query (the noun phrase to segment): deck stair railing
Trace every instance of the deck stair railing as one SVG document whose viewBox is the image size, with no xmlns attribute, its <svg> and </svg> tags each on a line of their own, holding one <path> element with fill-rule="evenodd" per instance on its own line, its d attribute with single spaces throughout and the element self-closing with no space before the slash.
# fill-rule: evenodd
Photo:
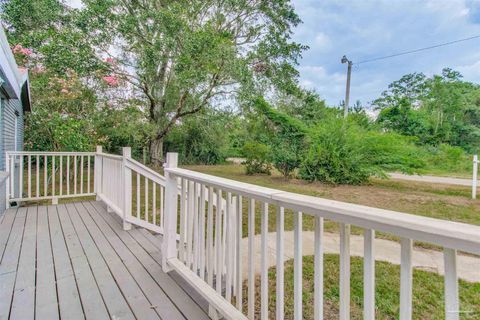
<svg viewBox="0 0 480 320">
<path fill-rule="evenodd" d="M 163 176 L 131 158 L 130 148 L 124 148 L 122 156 L 103 153 L 100 147 L 93 153 L 7 153 L 7 161 L 11 176 L 7 196 L 10 202 L 50 199 L 93 194 L 123 219 L 125 230 L 137 225 L 163 235 L 162 246 L 163 267 L 165 271 L 174 270 L 206 299 L 210 306 L 209 314 L 212 318 L 241 319 L 271 319 L 269 305 L 271 300 L 268 275 L 269 259 L 275 259 L 276 270 L 275 287 L 275 318 L 283 320 L 286 284 L 284 265 L 285 259 L 285 219 L 293 220 L 293 270 L 293 315 L 294 319 L 303 319 L 303 270 L 302 266 L 303 222 L 307 219 L 314 222 L 314 319 L 323 319 L 324 222 L 328 220 L 338 224 L 340 237 L 339 308 L 339 319 L 350 319 L 350 235 L 351 225 L 364 229 L 363 308 L 363 319 L 375 319 L 375 232 L 389 233 L 400 239 L 400 295 L 399 316 L 401 320 L 412 319 L 413 266 L 412 255 L 414 241 L 428 242 L 444 249 L 444 291 L 445 319 L 459 319 L 462 309 L 459 298 L 457 267 L 457 251 L 480 255 L 480 227 L 303 195 L 258 186 L 177 168 L 177 154 L 168 153 Z M 37 185 L 43 185 L 47 180 L 47 187 L 36 192 Z M 270 213 L 275 213 L 275 219 L 269 219 Z M 274 231 L 274 242 L 268 239 Z M 255 275 L 257 270 L 260 275 L 259 280 Z M 260 227 L 255 223 L 260 219 Z"/>
</svg>

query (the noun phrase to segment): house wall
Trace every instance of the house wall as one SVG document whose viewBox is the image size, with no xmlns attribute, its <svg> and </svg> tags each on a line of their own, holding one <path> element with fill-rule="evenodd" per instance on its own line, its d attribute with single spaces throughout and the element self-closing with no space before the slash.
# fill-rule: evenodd
<svg viewBox="0 0 480 320">
<path fill-rule="evenodd" d="M 15 151 L 15 123 L 17 120 L 18 131 L 16 151 L 23 151 L 24 125 L 24 119 L 22 106 L 19 100 L 9 99 L 1 99 L 0 129 L 2 134 L 0 141 L 0 170 L 5 172 L 5 151 Z M 19 114 L 17 119 L 15 112 L 16 110 Z"/>
<path fill-rule="evenodd" d="M 4 172 L 5 171 L 0 171 L 0 217 L 6 208 L 6 185 L 8 182 L 8 173 Z"/>
<path fill-rule="evenodd" d="M 0 175 L 3 175 L 6 170 L 5 165 L 5 155 L 6 151 L 15 151 L 15 123 L 17 120 L 17 133 L 18 135 L 16 140 L 17 146 L 16 151 L 23 151 L 24 124 L 23 108 L 19 100 L 13 99 L 5 99 L 2 97 L 0 104 L 0 130 L 1 134 L 0 141 Z M 0 184 L 0 213 L 2 213 L 5 206 L 6 198 L 5 181 Z M 19 177 L 18 163 L 15 163 L 15 170 L 16 173 L 14 177 L 15 181 L 15 185 L 18 185 Z M 15 111 L 19 112 L 17 117 Z"/>
</svg>

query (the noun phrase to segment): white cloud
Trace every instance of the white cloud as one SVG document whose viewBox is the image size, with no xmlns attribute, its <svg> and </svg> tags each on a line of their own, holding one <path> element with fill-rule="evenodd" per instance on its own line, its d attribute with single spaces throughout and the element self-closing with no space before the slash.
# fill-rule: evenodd
<svg viewBox="0 0 480 320">
<path fill-rule="evenodd" d="M 402 1 L 386 0 L 367 1 L 301 0 L 294 0 L 294 6 L 304 23 L 296 29 L 294 39 L 309 46 L 310 50 L 304 53 L 300 69 L 302 84 L 309 88 L 314 87 L 329 104 L 336 104 L 344 98 L 346 66 L 340 63 L 340 59 L 344 54 L 355 63 L 359 61 L 438 44 L 480 34 L 480 10 L 476 11 L 470 0 L 434 0 L 424 1 L 406 0 Z M 414 54 L 354 66 L 352 75 L 351 102 L 359 99 L 364 103 L 368 103 L 380 95 L 392 81 L 399 79 L 402 75 L 413 72 L 422 72 L 426 74 L 439 73 L 445 67 L 451 67 L 464 73 L 466 80 L 480 82 L 480 56 L 478 52 L 479 39 Z"/>
<path fill-rule="evenodd" d="M 316 47 L 315 46 L 316 50 L 318 48 L 323 51 L 329 48 L 331 43 L 330 39 L 325 33 L 321 32 L 316 34 L 314 42 Z"/>
</svg>

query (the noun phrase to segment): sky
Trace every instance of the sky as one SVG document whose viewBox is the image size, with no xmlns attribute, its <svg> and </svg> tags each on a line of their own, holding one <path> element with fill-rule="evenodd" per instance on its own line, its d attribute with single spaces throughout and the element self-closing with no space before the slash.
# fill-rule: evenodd
<svg viewBox="0 0 480 320">
<path fill-rule="evenodd" d="M 331 105 L 338 105 L 345 95 L 346 65 L 339 62 L 344 54 L 354 63 L 352 74 L 350 103 L 360 100 L 366 106 L 387 88 L 388 84 L 405 74 L 415 72 L 422 72 L 429 76 L 440 73 L 443 68 L 449 67 L 461 72 L 465 80 L 480 83 L 480 38 L 423 52 L 355 66 L 355 62 L 439 44 L 473 36 L 480 35 L 480 0 L 343 0 L 291 0 L 303 23 L 296 28 L 293 39 L 311 48 L 303 54 L 299 67 L 301 85 L 306 88 L 315 90 Z M 78 8 L 82 0 L 66 0 Z"/>
<path fill-rule="evenodd" d="M 357 100 L 366 105 L 377 97 L 387 88 L 388 84 L 405 74 L 415 72 L 422 72 L 427 75 L 438 74 L 446 66 L 462 72 L 465 80 L 480 83 L 480 38 L 422 52 L 365 64 L 355 65 L 355 62 L 452 41 L 473 36 L 480 35 L 480 0 L 437 0 L 433 1 L 387 0 L 340 1 L 320 0 L 293 0 L 293 5 L 304 23 L 295 29 L 294 40 L 309 46 L 309 50 L 304 53 L 299 68 L 301 75 L 300 82 L 304 87 L 315 90 L 331 105 L 338 105 L 345 95 L 346 65 L 339 62 L 344 54 L 354 63 L 351 84 L 351 104 Z"/>
</svg>

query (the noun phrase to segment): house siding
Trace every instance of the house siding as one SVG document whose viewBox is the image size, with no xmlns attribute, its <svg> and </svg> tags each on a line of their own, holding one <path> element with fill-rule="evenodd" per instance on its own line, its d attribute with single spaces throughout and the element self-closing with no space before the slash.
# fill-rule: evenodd
<svg viewBox="0 0 480 320">
<path fill-rule="evenodd" d="M 0 170 L 5 172 L 5 151 L 12 151 L 16 150 L 23 151 L 24 128 L 24 117 L 22 105 L 19 100 L 9 99 L 2 99 L 1 106 L 1 112 L 0 121 L 2 136 L 0 148 Z M 15 122 L 17 121 L 18 129 L 17 146 L 15 149 Z M 16 120 L 17 117 L 14 111 L 18 111 L 18 120 Z"/>
</svg>

